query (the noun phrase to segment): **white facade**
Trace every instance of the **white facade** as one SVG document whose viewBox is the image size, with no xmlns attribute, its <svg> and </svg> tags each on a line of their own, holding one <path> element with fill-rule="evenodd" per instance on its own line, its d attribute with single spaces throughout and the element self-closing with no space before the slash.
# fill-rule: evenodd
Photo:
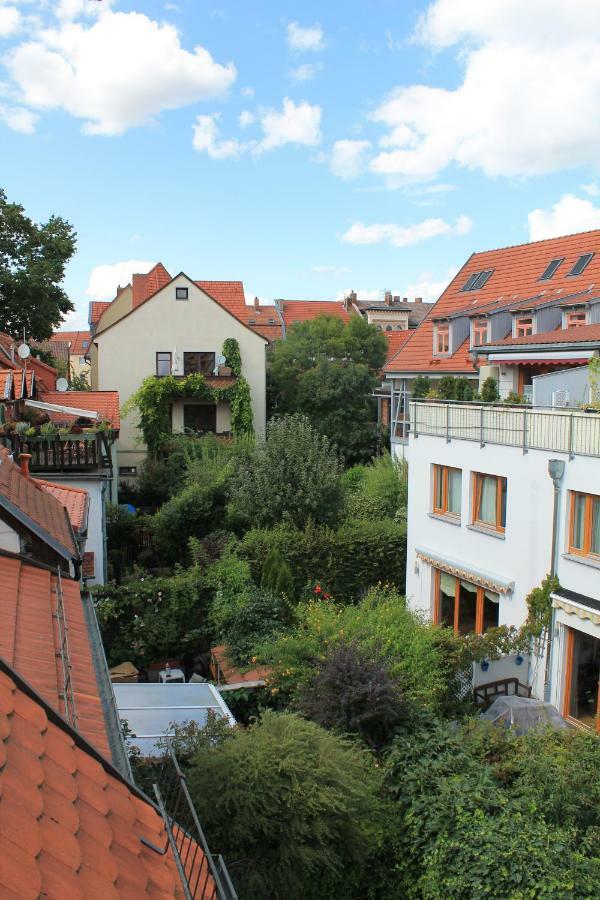
<svg viewBox="0 0 600 900">
<path fill-rule="evenodd" d="M 553 529 L 554 486 L 548 471 L 549 460 L 556 459 L 565 462 L 558 497 L 557 573 L 562 587 L 598 602 L 598 625 L 591 621 L 587 613 L 570 613 L 559 607 L 552 652 L 551 697 L 562 712 L 565 640 L 561 631 L 566 616 L 572 628 L 591 629 L 600 641 L 600 557 L 597 563 L 568 554 L 571 490 L 600 496 L 600 440 L 596 447 L 596 456 L 564 452 L 558 430 L 557 449 L 527 449 L 495 443 L 491 437 L 482 447 L 479 440 L 451 436 L 449 442 L 443 432 L 443 412 L 437 434 L 410 434 L 408 447 L 409 471 L 407 566 L 407 594 L 409 606 L 434 618 L 435 567 L 477 584 L 494 585 L 499 597 L 498 625 L 521 627 L 527 616 L 526 597 L 533 588 L 539 586 L 551 569 Z M 504 532 L 498 532 L 473 525 L 474 472 L 506 477 L 506 514 Z M 518 665 L 515 656 L 493 663 L 485 673 L 476 665 L 474 675 L 476 685 L 511 676 L 533 687 L 534 696 L 544 697 L 545 660 L 533 656 Z M 460 517 L 435 515 L 433 511 L 433 465 L 448 466 L 462 471 Z M 420 403 L 417 416 L 431 408 L 434 418 L 440 408 Z M 544 418 L 543 427 L 549 433 L 545 446 L 553 446 L 548 423 Z M 593 416 L 584 424 L 600 426 L 600 417 Z"/>
</svg>

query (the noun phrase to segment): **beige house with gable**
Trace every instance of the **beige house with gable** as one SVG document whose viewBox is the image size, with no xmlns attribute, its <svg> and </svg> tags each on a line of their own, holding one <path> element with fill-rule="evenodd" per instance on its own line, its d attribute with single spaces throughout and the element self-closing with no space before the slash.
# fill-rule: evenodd
<svg viewBox="0 0 600 900">
<path fill-rule="evenodd" d="M 256 433 L 264 433 L 266 417 L 266 337 L 246 322 L 253 308 L 246 306 L 242 282 L 196 282 L 183 273 L 172 278 L 160 262 L 146 275 L 134 275 L 131 285 L 120 289 L 114 301 L 105 308 L 93 328 L 91 349 L 92 385 L 95 390 L 117 390 L 124 405 L 149 375 L 159 378 L 169 375 L 180 377 L 200 372 L 212 387 L 225 387 L 235 382 L 235 377 L 223 365 L 223 345 L 226 339 L 235 338 L 239 344 L 243 375 L 249 383 L 254 427 Z M 224 435 L 231 433 L 231 411 L 228 399 L 215 403 L 184 400 L 173 403 L 171 425 L 173 432 L 211 432 Z M 138 426 L 138 418 L 134 409 L 122 422 L 117 448 L 120 478 L 135 478 L 147 454 Z"/>
</svg>

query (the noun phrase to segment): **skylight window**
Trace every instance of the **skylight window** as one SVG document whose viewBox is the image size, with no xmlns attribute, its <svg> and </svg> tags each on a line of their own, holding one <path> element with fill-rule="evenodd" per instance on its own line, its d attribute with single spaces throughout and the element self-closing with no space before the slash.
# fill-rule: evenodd
<svg viewBox="0 0 600 900">
<path fill-rule="evenodd" d="M 570 276 L 576 276 L 581 274 L 585 269 L 593 257 L 595 253 L 589 253 L 581 255 L 569 273 Z"/>
<path fill-rule="evenodd" d="M 551 279 L 558 269 L 563 261 L 564 261 L 564 257 L 560 257 L 562 258 L 553 259 L 548 265 L 541 276 L 539 280 L 547 280 Z"/>
<path fill-rule="evenodd" d="M 484 270 L 484 271 L 473 273 L 469 276 L 461 291 L 472 291 L 477 290 L 483 287 L 489 279 L 494 270 Z"/>
</svg>

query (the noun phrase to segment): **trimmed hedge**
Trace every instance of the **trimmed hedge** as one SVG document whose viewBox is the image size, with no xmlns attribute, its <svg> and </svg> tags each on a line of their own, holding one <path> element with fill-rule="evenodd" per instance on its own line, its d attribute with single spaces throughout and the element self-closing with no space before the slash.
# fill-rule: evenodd
<svg viewBox="0 0 600 900">
<path fill-rule="evenodd" d="M 347 523 L 336 529 L 320 526 L 309 526 L 303 531 L 284 526 L 273 529 L 254 529 L 246 533 L 238 547 L 239 554 L 249 562 L 254 580 L 259 584 L 267 555 L 274 549 L 279 550 L 292 571 L 297 597 L 310 584 L 318 582 L 338 600 L 350 601 L 361 597 L 369 587 L 380 582 L 395 585 L 400 593 L 405 592 L 406 526 L 389 519 Z"/>
</svg>

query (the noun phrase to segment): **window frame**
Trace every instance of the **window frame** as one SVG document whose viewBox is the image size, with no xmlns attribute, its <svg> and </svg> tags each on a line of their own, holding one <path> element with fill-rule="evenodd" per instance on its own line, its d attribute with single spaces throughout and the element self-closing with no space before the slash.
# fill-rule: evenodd
<svg viewBox="0 0 600 900">
<path fill-rule="evenodd" d="M 574 327 L 580 327 L 587 324 L 587 310 L 567 310 L 565 317 L 565 328 Z M 575 322 L 571 321 L 571 317 L 583 317 L 583 321 L 579 321 Z"/>
<path fill-rule="evenodd" d="M 433 464 L 432 504 L 431 508 L 434 515 L 448 517 L 460 521 L 462 512 L 462 469 L 455 467 L 442 464 Z M 450 472 L 456 472 L 460 473 L 461 479 L 461 486 L 460 509 L 458 513 L 448 510 L 448 494 L 449 478 Z M 438 474 L 442 472 L 442 507 L 436 506 L 437 492 L 437 486 Z"/>
<path fill-rule="evenodd" d="M 155 355 L 155 373 L 156 377 L 166 377 L 172 374 L 172 368 L 173 364 L 172 353 L 171 351 L 157 351 Z M 169 363 L 169 372 L 165 374 L 161 374 L 159 371 L 159 357 L 168 357 Z"/>
<path fill-rule="evenodd" d="M 446 356 L 450 354 L 450 323 L 448 322 L 435 323 L 434 342 L 434 356 Z M 446 345 L 446 349 L 440 349 L 440 337 L 443 337 L 444 335 L 446 339 L 445 343 Z"/>
<path fill-rule="evenodd" d="M 472 320 L 472 342 L 471 344 L 473 347 L 480 346 L 488 342 L 489 332 L 489 319 L 480 319 L 482 318 Z M 481 341 L 475 339 L 480 336 L 485 328 L 485 340 Z"/>
<path fill-rule="evenodd" d="M 560 258 L 555 258 L 550 261 L 544 270 L 542 274 L 538 280 L 543 281 L 551 280 L 558 270 L 566 258 L 564 256 Z"/>
<path fill-rule="evenodd" d="M 514 337 L 525 337 L 533 335 L 534 331 L 534 317 L 532 313 L 531 315 L 515 316 L 515 330 Z M 521 324 L 525 321 L 525 325 Z"/>
<path fill-rule="evenodd" d="M 455 579 L 456 585 L 455 589 L 454 604 L 453 630 L 456 635 L 460 635 L 459 626 L 460 622 L 459 618 L 460 584 L 462 580 L 477 588 L 476 595 L 475 624 L 475 632 L 470 632 L 479 635 L 484 634 L 483 630 L 485 587 L 452 574 Z M 434 588 L 433 621 L 435 625 L 442 626 L 441 615 L 441 580 L 442 570 L 434 566 Z M 490 591 L 498 596 L 498 620 L 500 609 L 500 595 L 494 591 Z"/>
<path fill-rule="evenodd" d="M 591 543 L 593 516 L 593 511 L 594 499 L 600 503 L 600 495 L 590 493 L 582 491 L 571 490 L 569 493 L 569 520 L 568 543 L 568 551 L 570 554 L 600 562 L 600 553 L 593 552 L 591 549 Z M 581 497 L 585 500 L 583 536 L 583 547 L 579 548 L 575 547 L 573 541 L 574 537 L 576 497 Z"/>
<path fill-rule="evenodd" d="M 595 255 L 594 252 L 588 252 L 580 255 L 576 261 L 573 265 L 571 269 L 567 274 L 567 277 L 577 277 L 584 272 Z M 581 264 L 582 264 L 579 272 L 574 270 Z M 585 262 L 581 261 L 585 260 Z"/>
<path fill-rule="evenodd" d="M 507 480 L 506 476 L 500 476 L 492 473 L 472 472 L 472 492 L 471 525 L 479 529 L 486 530 L 493 533 L 506 534 L 507 489 Z M 482 520 L 477 518 L 482 492 L 483 478 L 494 478 L 496 481 L 496 503 L 495 516 L 496 520 L 495 524 L 491 524 Z M 502 522 L 502 495 L 504 491 L 504 525 Z"/>
<path fill-rule="evenodd" d="M 199 351 L 196 350 L 192 351 L 183 351 L 183 373 L 184 377 L 191 374 L 200 374 L 206 377 L 212 377 L 216 366 L 216 353 L 213 351 Z M 193 356 L 197 355 L 206 357 L 211 356 L 212 358 L 212 367 L 210 368 L 210 372 L 201 370 L 202 368 L 194 370 L 193 372 L 186 371 L 186 357 Z"/>
<path fill-rule="evenodd" d="M 176 286 L 175 291 L 175 299 L 180 301 L 189 300 L 189 288 L 181 286 Z"/>
</svg>

